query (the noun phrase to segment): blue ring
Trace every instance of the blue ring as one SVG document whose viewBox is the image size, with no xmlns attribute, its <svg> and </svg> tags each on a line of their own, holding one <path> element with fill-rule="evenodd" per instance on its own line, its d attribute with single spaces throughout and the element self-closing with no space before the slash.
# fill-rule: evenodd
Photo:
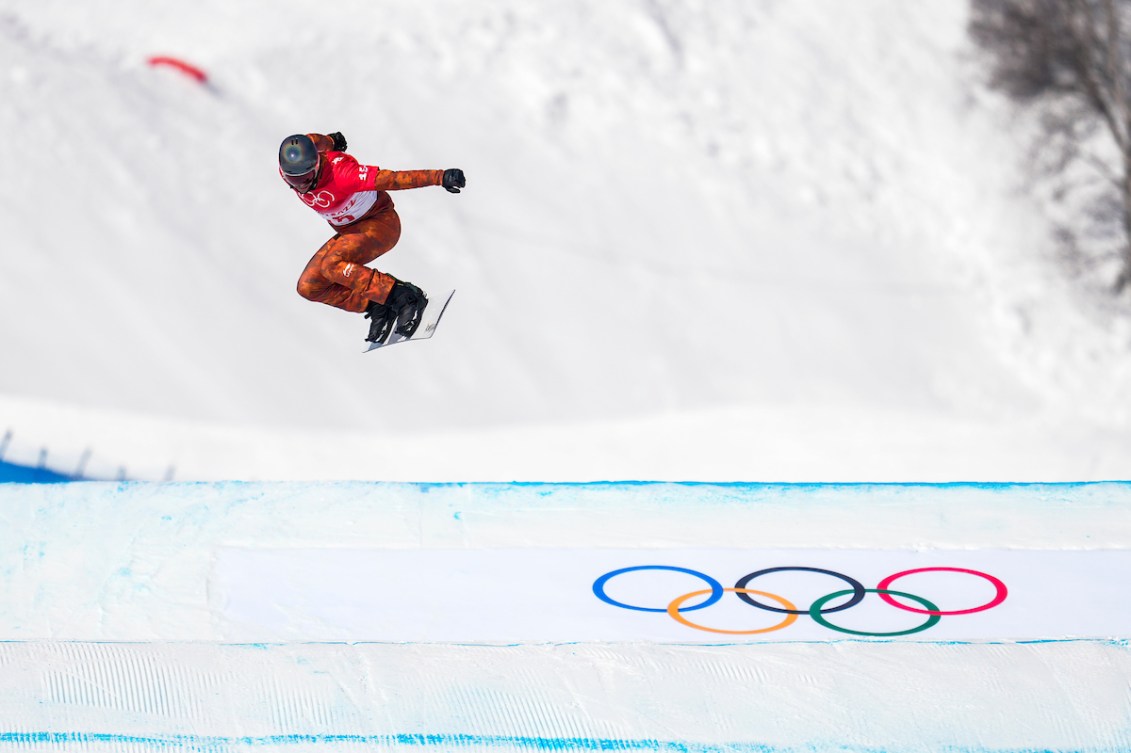
<svg viewBox="0 0 1131 753">
<path fill-rule="evenodd" d="M 593 591 L 597 598 L 613 606 L 631 610 L 661 613 L 667 613 L 667 607 L 654 608 L 635 606 L 616 601 L 605 594 L 605 585 L 611 578 L 629 572 L 643 570 L 665 570 L 685 573 L 700 578 L 710 586 L 711 594 L 707 600 L 696 606 L 679 609 L 680 612 L 692 611 L 710 606 L 718 602 L 724 594 L 724 589 L 721 583 L 706 574 L 686 568 L 658 565 L 644 565 L 623 568 L 609 572 L 597 579 L 593 585 Z"/>
</svg>

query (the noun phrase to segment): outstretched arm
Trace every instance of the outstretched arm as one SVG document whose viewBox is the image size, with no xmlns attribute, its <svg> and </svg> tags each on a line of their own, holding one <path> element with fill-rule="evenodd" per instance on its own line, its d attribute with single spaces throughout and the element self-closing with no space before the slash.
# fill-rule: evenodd
<svg viewBox="0 0 1131 753">
<path fill-rule="evenodd" d="M 373 184 L 363 186 L 375 190 L 400 190 L 431 186 L 442 186 L 450 192 L 457 193 L 466 186 L 466 179 L 461 169 L 432 170 L 408 170 L 404 171 L 384 170 L 376 166 L 360 166 L 358 178 L 366 184 L 368 175 L 373 175 Z M 344 152 L 347 147 L 346 139 L 339 131 L 328 135 L 315 133 L 306 134 L 311 138 L 319 152 L 334 151 Z"/>
<path fill-rule="evenodd" d="M 444 170 L 414 170 L 398 171 L 378 169 L 376 173 L 374 189 L 379 190 L 398 190 L 442 185 Z"/>
<path fill-rule="evenodd" d="M 450 192 L 459 193 L 462 188 L 466 186 L 466 179 L 461 169 L 449 169 L 445 170 L 425 170 L 403 171 L 378 170 L 376 178 L 376 190 L 394 190 L 427 186 L 440 185 Z"/>
</svg>

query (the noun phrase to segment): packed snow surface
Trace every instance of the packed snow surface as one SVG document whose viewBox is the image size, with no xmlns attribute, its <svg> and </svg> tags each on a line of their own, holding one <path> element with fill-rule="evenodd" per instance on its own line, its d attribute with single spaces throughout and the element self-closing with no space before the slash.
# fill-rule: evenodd
<svg viewBox="0 0 1131 753">
<path fill-rule="evenodd" d="M 1126 477 L 1131 438 L 1129 322 L 1081 301 L 1053 264 L 1051 231 L 1023 190 L 1025 146 L 1003 104 L 981 87 L 961 3 L 668 1 L 534 5 L 512 1 L 381 4 L 346 0 L 315 14 L 306 3 L 72 3 L 45 0 L 0 11 L 0 128 L 9 140 L 0 205 L 5 238 L 0 303 L 6 369 L 0 370 L 0 430 L 12 432 L 6 459 L 34 463 L 45 447 L 50 468 L 100 477 L 473 479 L 1074 480 Z M 459 197 L 433 187 L 395 195 L 406 232 L 380 268 L 424 286 L 459 290 L 435 339 L 362 356 L 366 321 L 297 296 L 297 274 L 332 231 L 287 191 L 276 172 L 276 145 L 290 132 L 342 130 L 360 161 L 394 169 L 462 167 L 470 183 Z M 209 73 L 208 84 L 145 62 L 154 54 L 181 58 Z"/>
<path fill-rule="evenodd" d="M 474 484 L 304 483 L 100 483 L 0 487 L 0 669 L 0 751 L 269 753 L 639 751 L 666 753 L 1015 753 L 1045 751 L 1115 753 L 1131 749 L 1131 657 L 1124 575 L 1128 570 L 1131 485 L 1124 483 L 1045 485 Z M 681 618 L 696 625 L 740 632 L 707 634 L 673 621 L 661 606 L 681 591 L 755 571 L 748 589 L 764 603 L 772 593 L 807 607 L 806 586 L 842 590 L 851 576 L 871 590 L 883 576 L 899 575 L 894 591 L 937 604 L 942 617 L 893 608 L 871 593 L 858 605 L 828 604 L 825 621 L 858 634 L 819 627 L 811 606 L 782 631 L 766 631 L 783 616 L 742 604 L 731 592 L 719 603 L 686 604 Z"/>
</svg>

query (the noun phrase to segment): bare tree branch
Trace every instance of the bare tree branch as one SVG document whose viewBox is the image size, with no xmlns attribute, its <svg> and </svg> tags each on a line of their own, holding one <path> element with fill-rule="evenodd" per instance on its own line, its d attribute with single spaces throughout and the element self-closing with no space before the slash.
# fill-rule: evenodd
<svg viewBox="0 0 1131 753">
<path fill-rule="evenodd" d="M 1123 14 L 1131 14 L 1131 0 L 971 0 L 970 36 L 986 54 L 990 64 L 988 82 L 1023 106 L 1037 110 L 1042 128 L 1037 164 L 1059 176 L 1057 194 L 1063 202 L 1089 201 L 1092 211 L 1079 209 L 1080 222 L 1071 241 L 1074 259 L 1088 247 L 1095 258 L 1107 258 L 1111 246 L 1098 247 L 1105 237 L 1117 242 L 1122 265 L 1113 284 L 1117 291 L 1131 289 L 1131 93 L 1127 84 L 1131 75 L 1131 43 Z M 1090 172 L 1092 180 L 1082 179 Z"/>
</svg>

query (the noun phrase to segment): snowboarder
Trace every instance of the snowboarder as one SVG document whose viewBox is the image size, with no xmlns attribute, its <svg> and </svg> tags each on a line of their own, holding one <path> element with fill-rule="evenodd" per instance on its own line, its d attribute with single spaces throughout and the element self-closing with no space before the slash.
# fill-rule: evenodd
<svg viewBox="0 0 1131 753">
<path fill-rule="evenodd" d="M 348 142 L 340 132 L 328 134 L 295 134 L 284 139 L 279 150 L 279 169 L 283 179 L 305 204 L 313 209 L 329 223 L 336 233 L 310 259 L 298 280 L 298 293 L 307 299 L 364 315 L 371 321 L 367 342 L 385 342 L 395 322 L 397 334 L 409 337 L 414 333 L 429 300 L 417 286 L 365 265 L 391 250 L 400 238 L 401 224 L 388 191 L 439 185 L 456 194 L 467 184 L 461 169 L 392 171 L 361 164 L 346 152 Z"/>
</svg>

